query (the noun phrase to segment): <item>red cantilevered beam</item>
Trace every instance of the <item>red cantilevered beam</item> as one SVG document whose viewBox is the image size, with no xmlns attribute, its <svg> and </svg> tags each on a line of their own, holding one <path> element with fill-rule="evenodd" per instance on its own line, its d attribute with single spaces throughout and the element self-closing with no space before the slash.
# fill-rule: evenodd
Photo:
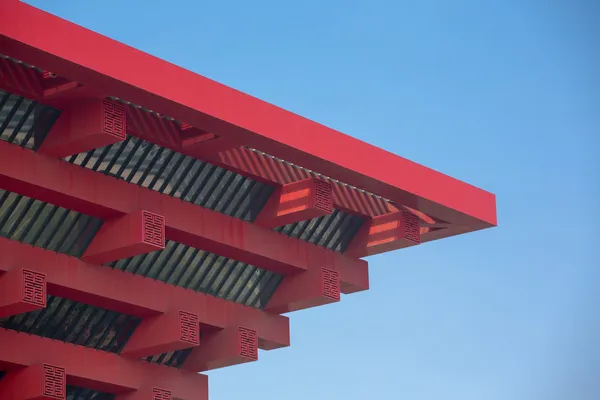
<svg viewBox="0 0 600 400">
<path fill-rule="evenodd" d="M 411 246 L 418 245 L 421 241 L 419 218 L 415 215 L 407 211 L 397 211 L 392 213 L 372 218 L 364 223 L 347 248 L 346 253 L 354 257 L 364 257 Z"/>
<path fill-rule="evenodd" d="M 79 259 L 6 239 L 0 237 L 0 273 L 19 270 L 25 266 L 35 273 L 46 275 L 49 294 L 125 314 L 145 318 L 162 315 L 172 310 L 184 310 L 197 316 L 200 324 L 216 329 L 222 329 L 234 325 L 241 325 L 257 331 L 262 349 L 268 350 L 288 346 L 290 342 L 289 318 L 215 297 L 158 282 L 150 279 L 101 266 L 85 263 Z M 175 321 L 175 326 L 180 327 L 179 321 Z"/>
<path fill-rule="evenodd" d="M 85 102 L 77 102 L 63 110 L 55 123 L 37 151 L 61 158 L 113 144 L 125 140 L 126 136 L 126 119 L 125 108 L 122 104 L 108 100 L 93 99 Z"/>
<path fill-rule="evenodd" d="M 0 397 L 4 400 L 64 400 L 66 396 L 66 371 L 63 367 L 47 364 L 35 364 L 24 368 L 11 371 L 0 381 Z"/>
<path fill-rule="evenodd" d="M 324 267 L 320 269 L 316 268 L 309 271 L 285 277 L 266 306 L 267 311 L 279 313 L 284 313 L 313 307 L 340 301 L 340 282 L 339 273 Z"/>
<path fill-rule="evenodd" d="M 173 400 L 173 396 L 172 391 L 160 388 L 153 387 L 151 388 L 147 388 L 141 389 L 131 393 L 121 394 L 116 397 L 116 400 Z"/>
<path fill-rule="evenodd" d="M 199 346 L 199 315 L 187 311 L 170 309 L 162 315 L 149 317 L 143 320 L 133 334 L 120 354 L 127 357 L 136 358 L 141 358 L 184 349 Z"/>
<path fill-rule="evenodd" d="M 0 51 L 18 59 L 56 73 L 61 76 L 94 89 L 100 96 L 116 96 L 215 134 L 278 157 L 384 197 L 400 205 L 406 205 L 439 219 L 454 224 L 456 228 L 442 230 L 447 235 L 476 230 L 496 225 L 496 208 L 494 195 L 279 108 L 63 20 L 26 4 L 14 1 L 0 2 Z M 127 63 L 114 63 L 114 59 L 127 60 Z"/>
<path fill-rule="evenodd" d="M 108 393 L 123 394 L 139 390 L 144 391 L 148 388 L 160 388 L 172 392 L 173 397 L 184 400 L 208 400 L 208 377 L 191 372 L 125 358 L 117 355 L 62 342 L 7 330 L 0 330 L 0 367 L 10 373 L 24 367 L 36 366 L 42 363 L 64 369 L 67 384 Z M 0 392 L 0 398 L 5 399 Z"/>
<path fill-rule="evenodd" d="M 368 289 L 368 272 L 366 263 L 294 238 L 287 237 L 253 224 L 122 181 L 68 163 L 64 161 L 30 151 L 5 142 L 0 142 L 0 188 L 106 220 L 124 215 L 142 209 L 165 217 L 166 237 L 171 240 L 231 258 L 275 272 L 287 274 L 302 272 L 312 268 L 326 267 L 339 272 L 343 294 Z M 70 183 L 79 182 L 78 186 Z"/>
<path fill-rule="evenodd" d="M 46 295 L 47 291 L 46 284 L 46 275 L 27 269 L 15 269 L 0 277 L 0 318 L 16 315 L 28 312 L 40 310 L 46 307 Z M 5 256 L 1 251 L 0 253 L 4 258 Z"/>
<path fill-rule="evenodd" d="M 268 228 L 272 228 L 331 214 L 333 210 L 332 187 L 330 183 L 313 178 L 295 182 L 277 188 L 271 196 L 255 220 L 255 224 Z"/>
<path fill-rule="evenodd" d="M 143 210 L 106 220 L 100 230 L 95 236 L 92 242 L 86 250 L 82 258 L 85 261 L 97 264 L 102 264 L 159 250 L 164 249 L 165 237 L 165 222 L 164 217 Z"/>
<path fill-rule="evenodd" d="M 202 344 L 193 350 L 182 366 L 183 369 L 198 372 L 206 371 L 258 360 L 258 336 L 256 331 L 244 327 L 232 326 L 219 331 L 205 333 L 202 338 Z"/>
</svg>

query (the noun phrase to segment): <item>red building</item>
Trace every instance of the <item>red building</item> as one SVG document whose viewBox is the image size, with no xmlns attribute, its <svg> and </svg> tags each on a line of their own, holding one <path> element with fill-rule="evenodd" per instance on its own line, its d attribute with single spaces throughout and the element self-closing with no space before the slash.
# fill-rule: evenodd
<svg viewBox="0 0 600 400">
<path fill-rule="evenodd" d="M 496 222 L 495 197 L 491 194 L 158 59 L 15 0 L 0 0 L 0 328 L 0 399 L 5 400 L 47 399 L 200 400 L 209 398 L 207 377 L 197 372 L 258 360 L 259 351 L 289 346 L 289 319 L 283 313 L 339 301 L 341 295 L 369 289 L 367 256 L 494 226 Z"/>
</svg>

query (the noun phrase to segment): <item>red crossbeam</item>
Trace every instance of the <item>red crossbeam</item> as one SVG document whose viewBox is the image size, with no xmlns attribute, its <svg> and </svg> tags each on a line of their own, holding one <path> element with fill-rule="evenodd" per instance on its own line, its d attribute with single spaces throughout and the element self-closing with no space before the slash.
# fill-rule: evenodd
<svg viewBox="0 0 600 400">
<path fill-rule="evenodd" d="M 88 264 L 79 259 L 6 239 L 0 237 L 0 273 L 21 269 L 25 266 L 34 273 L 45 274 L 49 294 L 121 313 L 145 318 L 161 315 L 170 310 L 184 310 L 197 315 L 201 323 L 217 329 L 221 329 L 234 325 L 241 325 L 256 330 L 261 341 L 261 348 L 268 350 L 289 345 L 289 318 L 211 296 L 158 282 L 151 279 L 101 266 Z"/>
<path fill-rule="evenodd" d="M 11 372 L 20 368 L 38 365 L 43 363 L 64 368 L 66 375 L 66 383 L 72 385 L 108 393 L 125 393 L 142 389 L 157 387 L 172 391 L 173 397 L 185 400 L 208 400 L 208 382 L 206 376 L 186 371 L 126 358 L 117 355 L 62 342 L 7 330 L 0 330 L 0 368 Z"/>
<path fill-rule="evenodd" d="M 47 364 L 36 364 L 24 368 L 9 372 L 0 382 L 0 397 L 3 400 L 65 400 L 66 396 L 66 372 L 64 367 Z"/>
<path fill-rule="evenodd" d="M 30 269 L 15 268 L 8 273 L 0 277 L 0 318 L 16 315 L 28 312 L 40 310 L 46 308 L 46 295 L 47 291 L 45 274 L 36 272 Z M 4 258 L 5 256 L 1 251 L 0 253 Z"/>
<path fill-rule="evenodd" d="M 191 353 L 183 364 L 181 368 L 196 372 L 201 372 L 226 367 L 258 360 L 258 337 L 256 331 L 245 327 L 233 326 L 217 332 L 208 332 L 203 335 L 201 345 L 193 349 Z"/>
<path fill-rule="evenodd" d="M 0 142 L 0 188 L 27 196 L 103 219 L 110 219 L 142 209 L 165 217 L 167 239 L 234 259 L 272 271 L 285 274 L 293 274 L 313 268 L 325 267 L 339 272 L 343 294 L 368 289 L 368 267 L 365 261 L 350 258 L 330 250 L 293 238 L 286 237 L 275 232 L 232 217 L 119 180 L 4 142 Z"/>
<path fill-rule="evenodd" d="M 312 178 L 284 185 L 276 189 L 263 208 L 256 219 L 255 224 L 268 228 L 272 228 L 331 214 L 333 210 L 332 187 L 328 182 Z"/>
<path fill-rule="evenodd" d="M 82 257 L 84 261 L 98 264 L 102 264 L 151 252 L 164 249 L 165 243 L 165 224 L 164 217 L 143 210 L 106 220 L 100 230 L 95 236 Z"/>
<path fill-rule="evenodd" d="M 199 316 L 188 311 L 172 309 L 158 316 L 146 317 L 136 329 L 124 348 L 120 354 L 127 357 L 136 358 L 141 358 L 196 347 L 200 344 L 199 337 Z"/>
</svg>

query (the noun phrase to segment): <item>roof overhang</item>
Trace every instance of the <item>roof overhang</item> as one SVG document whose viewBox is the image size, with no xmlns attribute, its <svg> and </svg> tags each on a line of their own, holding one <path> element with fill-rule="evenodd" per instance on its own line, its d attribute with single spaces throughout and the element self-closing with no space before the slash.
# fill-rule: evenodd
<svg viewBox="0 0 600 400">
<path fill-rule="evenodd" d="M 444 223 L 445 228 L 430 232 L 423 237 L 423 242 L 495 226 L 497 222 L 495 195 L 366 143 L 145 53 L 16 0 L 0 0 L 0 49 L 9 56 L 52 72 L 86 88 L 86 95 L 100 98 L 117 97 L 175 119 L 207 130 L 225 138 L 387 199 L 398 207 L 406 206 Z"/>
</svg>

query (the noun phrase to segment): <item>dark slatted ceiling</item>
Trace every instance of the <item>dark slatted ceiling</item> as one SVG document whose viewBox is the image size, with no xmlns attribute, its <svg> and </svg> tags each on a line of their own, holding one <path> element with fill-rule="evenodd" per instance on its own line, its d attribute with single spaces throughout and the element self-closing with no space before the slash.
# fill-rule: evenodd
<svg viewBox="0 0 600 400">
<path fill-rule="evenodd" d="M 44 138 L 60 114 L 60 111 L 34 102 L 25 98 L 0 90 L 0 139 L 26 148 L 33 149 L 42 142 Z"/>
<path fill-rule="evenodd" d="M 273 187 L 224 169 L 158 146 L 129 135 L 124 142 L 66 158 L 68 162 L 141 186 L 250 222 L 254 220 L 273 191 Z M 284 277 L 256 267 L 168 240 L 164 250 L 111 263 L 111 267 L 262 309 Z M 82 255 L 104 221 L 23 196 L 0 190 L 0 236 L 78 257 Z M 47 309 L 1 320 L 0 326 L 112 352 L 119 352 L 139 322 L 136 318 L 49 296 Z M 0 139 L 35 151 L 58 117 L 59 111 L 24 98 L 0 91 Z M 335 210 L 332 215 L 275 228 L 279 232 L 336 251 L 343 252 L 363 222 L 362 217 Z M 191 351 L 187 349 L 146 358 L 151 362 L 179 367 Z M 114 396 L 69 386 L 67 400 L 112 400 Z"/>
<path fill-rule="evenodd" d="M 81 256 L 84 252 L 103 222 L 102 220 L 33 199 L 0 189 L 0 236 L 39 247 L 77 257 Z"/>
<path fill-rule="evenodd" d="M 84 153 L 65 158 L 69 162 L 144 187 L 238 218 L 248 221 L 254 220 L 273 190 L 271 186 L 263 184 L 233 172 L 158 146 L 129 135 L 125 141 Z"/>
<path fill-rule="evenodd" d="M 67 389 L 66 400 L 114 400 L 116 397 L 116 395 L 92 390 L 73 386 L 67 384 Z"/>
<path fill-rule="evenodd" d="M 113 353 L 119 353 L 122 349 L 139 323 L 141 319 L 57 297 L 48 296 L 46 308 L 41 310 L 0 319 L 0 327 L 8 329 L 62 341 Z"/>
<path fill-rule="evenodd" d="M 167 241 L 163 250 L 118 261 L 108 264 L 114 268 L 140 275 L 182 287 L 258 308 L 263 308 L 281 280 L 282 276 L 247 264 L 200 250 L 172 241 Z"/>
</svg>

